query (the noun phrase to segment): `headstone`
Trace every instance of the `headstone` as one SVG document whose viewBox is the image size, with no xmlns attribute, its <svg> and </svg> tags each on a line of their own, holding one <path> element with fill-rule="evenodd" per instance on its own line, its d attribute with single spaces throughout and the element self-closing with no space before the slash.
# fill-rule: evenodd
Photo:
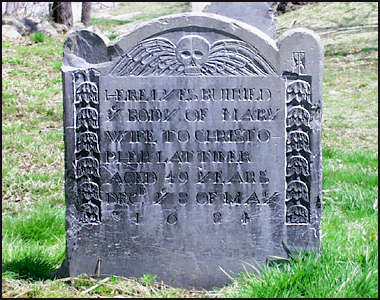
<svg viewBox="0 0 380 300">
<path fill-rule="evenodd" d="M 221 15 L 241 21 L 256 27 L 273 39 L 277 38 L 276 37 L 277 15 L 276 10 L 272 8 L 274 2 L 238 2 L 233 1 L 229 2 L 191 2 L 192 6 L 192 11 L 195 12 L 212 13 Z"/>
<path fill-rule="evenodd" d="M 67 256 L 62 268 L 69 277 L 84 273 L 114 274 L 137 277 L 147 273 L 158 275 L 157 279 L 177 287 L 210 288 L 227 284 L 229 279 L 224 272 L 235 274 L 244 270 L 246 263 L 261 267 L 273 256 L 284 257 L 299 250 L 320 250 L 321 228 L 321 104 L 323 52 L 319 38 L 309 30 L 290 30 L 276 42 L 255 28 L 241 22 L 212 14 L 195 14 L 187 13 L 156 19 L 119 38 L 110 46 L 102 37 L 84 30 L 70 35 L 65 45 L 62 69 L 64 102 L 65 153 L 65 183 L 67 239 Z"/>
</svg>

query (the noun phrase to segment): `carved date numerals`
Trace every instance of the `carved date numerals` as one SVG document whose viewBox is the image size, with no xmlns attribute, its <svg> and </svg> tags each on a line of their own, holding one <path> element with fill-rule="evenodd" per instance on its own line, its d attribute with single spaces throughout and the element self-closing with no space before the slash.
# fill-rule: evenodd
<svg viewBox="0 0 380 300">
<path fill-rule="evenodd" d="M 173 225 L 177 223 L 178 219 L 177 215 L 174 211 L 174 213 L 169 214 L 166 219 L 166 222 L 171 225 Z"/>
<path fill-rule="evenodd" d="M 242 225 L 246 225 L 250 222 L 250 218 L 247 212 L 243 212 L 241 220 Z"/>
<path fill-rule="evenodd" d="M 169 183 L 179 183 L 183 184 L 188 182 L 189 178 L 189 176 L 187 172 L 183 171 L 176 173 L 174 173 L 171 169 L 165 178 Z"/>
<path fill-rule="evenodd" d="M 213 222 L 216 224 L 220 224 L 222 221 L 222 216 L 221 212 L 217 212 L 213 213 Z"/>
</svg>

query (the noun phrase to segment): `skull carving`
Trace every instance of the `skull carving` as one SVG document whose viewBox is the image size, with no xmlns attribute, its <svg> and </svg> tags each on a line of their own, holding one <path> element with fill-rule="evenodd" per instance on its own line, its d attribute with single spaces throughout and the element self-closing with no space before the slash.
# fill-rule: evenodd
<svg viewBox="0 0 380 300">
<path fill-rule="evenodd" d="M 179 40 L 176 50 L 176 54 L 178 61 L 184 65 L 184 71 L 185 75 L 197 75 L 201 74 L 201 66 L 207 61 L 209 53 L 210 45 L 208 41 L 202 37 L 195 35 L 187 35 Z"/>
</svg>

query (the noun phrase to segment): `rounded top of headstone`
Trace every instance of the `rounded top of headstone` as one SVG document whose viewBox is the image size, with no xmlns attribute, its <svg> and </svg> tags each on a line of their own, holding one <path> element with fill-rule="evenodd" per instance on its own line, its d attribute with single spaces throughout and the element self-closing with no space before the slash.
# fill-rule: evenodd
<svg viewBox="0 0 380 300">
<path fill-rule="evenodd" d="M 234 19 L 219 15 L 210 13 L 181 13 L 157 18 L 141 24 L 132 30 L 120 36 L 113 41 L 112 45 L 118 47 L 124 52 L 128 51 L 137 43 L 142 40 L 154 37 L 161 34 L 178 31 L 187 32 L 198 32 L 202 31 L 211 33 L 218 32 L 237 39 L 254 43 L 256 47 L 264 53 L 276 52 L 278 49 L 275 41 L 259 29 L 246 23 Z"/>
<path fill-rule="evenodd" d="M 305 39 L 305 36 L 308 40 L 308 43 L 310 43 L 312 39 L 317 45 L 321 52 L 323 52 L 323 43 L 321 39 L 318 34 L 317 35 L 314 31 L 304 28 L 292 28 L 294 29 L 290 29 L 285 32 L 278 38 L 277 43 L 279 45 L 281 45 L 284 41 L 288 39 L 292 41 L 294 44 L 294 39 Z"/>
<path fill-rule="evenodd" d="M 318 41 L 315 34 L 307 30 L 299 30 L 286 33 L 277 41 L 273 39 L 256 27 L 234 19 L 211 13 L 183 13 L 157 18 L 143 23 L 120 36 L 115 40 L 111 42 L 100 34 L 86 30 L 81 30 L 70 34 L 65 43 L 63 69 L 72 68 L 87 68 L 91 65 L 95 65 L 99 68 L 109 69 L 115 76 L 138 75 L 139 65 L 145 65 L 152 61 L 159 66 L 165 66 L 176 69 L 170 74 L 198 75 L 202 73 L 220 73 L 217 67 L 220 62 L 215 61 L 221 58 L 227 58 L 229 66 L 232 58 L 235 63 L 229 73 L 237 75 L 244 75 L 265 76 L 271 74 L 280 74 L 280 49 L 293 47 L 307 40 Z M 166 68 L 162 70 L 149 65 L 152 74 L 165 74 L 170 71 Z M 181 66 L 173 65 L 177 61 L 160 61 L 174 55 L 181 64 Z M 212 70 L 202 68 L 206 61 L 208 68 L 215 68 Z M 209 67 L 209 57 L 214 63 Z M 126 66 L 132 67 L 130 71 Z"/>
<path fill-rule="evenodd" d="M 65 56 L 63 67 L 89 67 L 85 64 L 98 64 L 107 63 L 129 53 L 139 43 L 150 39 L 161 38 L 167 39 L 176 45 L 185 36 L 196 36 L 200 38 L 205 38 L 210 45 L 214 45 L 218 41 L 223 41 L 234 40 L 238 43 L 246 43 L 258 55 L 265 56 L 265 60 L 272 66 L 271 68 L 275 73 L 278 66 L 278 48 L 275 40 L 274 40 L 257 28 L 243 22 L 220 15 L 209 13 L 184 13 L 160 17 L 143 23 L 120 36 L 111 42 L 107 41 L 103 36 L 96 33 L 83 30 L 70 34 L 65 43 L 64 52 Z"/>
</svg>

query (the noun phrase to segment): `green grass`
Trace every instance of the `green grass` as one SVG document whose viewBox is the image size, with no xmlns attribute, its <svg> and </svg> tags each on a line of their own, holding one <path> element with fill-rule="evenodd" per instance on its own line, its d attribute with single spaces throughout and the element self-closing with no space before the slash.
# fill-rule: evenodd
<svg viewBox="0 0 380 300">
<path fill-rule="evenodd" d="M 108 36 L 109 40 L 113 40 L 117 38 L 119 35 L 120 34 L 112 34 Z"/>
<path fill-rule="evenodd" d="M 18 56 L 16 56 L 12 57 L 2 58 L 2 64 L 19 65 L 23 63 L 23 61 L 22 57 Z"/>
<path fill-rule="evenodd" d="M 325 203 L 324 210 L 338 210 L 346 214 L 348 218 L 367 217 L 371 217 L 374 215 L 373 204 L 377 198 L 378 180 L 377 168 L 378 158 L 378 153 L 374 151 L 345 152 L 338 150 L 331 149 L 326 147 L 323 152 L 323 189 L 325 192 L 323 196 Z"/>
<path fill-rule="evenodd" d="M 43 33 L 39 32 L 35 32 L 30 35 L 30 39 L 34 42 L 40 43 L 38 42 L 44 42 L 46 38 Z"/>
<path fill-rule="evenodd" d="M 2 236 L 3 245 L 2 250 L 3 259 L 2 264 L 4 274 L 12 274 L 12 277 L 37 280 L 48 279 L 59 265 L 64 257 L 64 243 L 61 242 L 65 232 L 64 220 L 65 210 L 62 206 L 59 208 L 46 201 L 36 202 L 32 209 L 22 209 L 16 212 L 10 213 L 3 217 Z"/>
<path fill-rule="evenodd" d="M 376 271 L 377 251 L 374 247 L 370 247 L 359 249 L 362 251 L 368 251 L 364 255 L 360 253 L 354 253 L 360 257 L 360 261 L 353 263 L 351 258 L 344 255 L 339 251 L 327 247 L 322 250 L 327 253 L 319 258 L 313 253 L 308 255 L 304 255 L 297 259 L 281 265 L 277 265 L 269 267 L 263 270 L 260 277 L 255 276 L 248 272 L 239 276 L 236 282 L 238 289 L 233 289 L 226 295 L 234 297 L 251 298 L 255 297 L 266 298 L 312 298 L 316 297 L 327 298 L 353 298 L 359 295 L 367 295 L 367 297 L 377 297 L 378 290 L 377 285 L 378 276 Z"/>
<path fill-rule="evenodd" d="M 190 7 L 188 3 L 184 2 L 124 2 L 121 6 L 113 9 L 109 9 L 108 13 L 113 16 L 126 14 L 131 13 L 140 12 L 140 14 L 130 19 L 132 20 L 151 19 L 159 15 L 165 15 L 179 13 L 183 12 L 185 9 Z"/>
<path fill-rule="evenodd" d="M 233 297 L 260 297 L 264 298 L 289 297 L 353 298 L 358 297 L 378 297 L 378 229 L 377 210 L 373 210 L 373 205 L 378 196 L 377 157 L 377 151 L 370 151 L 346 152 L 325 147 L 323 151 L 323 198 L 324 202 L 322 224 L 322 251 L 320 257 L 314 254 L 303 254 L 297 259 L 292 259 L 287 263 L 264 269 L 259 276 L 253 275 L 247 266 L 247 273 L 239 276 L 235 281 L 233 286 L 226 289 L 227 295 Z"/>
<path fill-rule="evenodd" d="M 125 21 L 108 19 L 106 18 L 91 18 L 90 23 L 90 25 L 94 25 L 97 26 L 98 29 L 103 32 L 105 31 L 109 31 L 116 26 L 118 26 L 130 23 L 132 21 L 127 20 Z"/>
<path fill-rule="evenodd" d="M 124 2 L 120 6 L 113 8 L 107 9 L 94 13 L 94 16 L 91 20 L 91 25 L 95 25 L 102 31 L 106 33 L 114 33 L 112 32 L 118 28 L 116 27 L 130 23 L 134 21 L 145 21 L 162 16 L 170 14 L 174 14 L 181 13 L 187 8 L 189 8 L 189 4 L 186 2 Z M 114 16 L 132 13 L 137 13 L 138 12 L 139 14 L 132 17 L 128 20 L 116 20 L 108 19 L 101 16 L 105 13 Z"/>
<path fill-rule="evenodd" d="M 292 27 L 305 27 L 316 31 L 322 38 L 325 50 L 325 68 L 323 78 L 323 124 L 322 128 L 323 164 L 323 179 L 322 252 L 318 258 L 313 252 L 264 268 L 259 276 L 254 275 L 252 268 L 247 264 L 245 273 L 235 275 L 232 285 L 210 292 L 199 292 L 172 288 L 156 282 L 154 274 L 147 274 L 138 279 L 113 276 L 103 283 L 87 275 L 61 280 L 49 280 L 51 276 L 64 259 L 65 251 L 64 154 L 61 65 L 64 35 L 35 43 L 28 39 L 2 43 L 2 237 L 2 297 L 111 297 L 120 295 L 138 297 L 340 297 L 378 298 L 378 210 L 373 206 L 378 197 L 378 30 L 372 24 L 378 23 L 378 3 L 333 2 L 329 3 L 314 3 L 280 16 L 278 22 L 279 34 Z M 188 4 L 176 2 L 133 3 L 125 1 L 120 8 L 107 12 L 112 15 L 134 12 L 143 12 L 128 21 L 113 21 L 95 17 L 91 23 L 110 33 L 118 27 L 135 20 L 143 20 L 165 14 L 181 12 Z M 95 289 L 82 293 L 97 284 Z M 109 38 L 117 38 L 114 32 Z"/>
</svg>

